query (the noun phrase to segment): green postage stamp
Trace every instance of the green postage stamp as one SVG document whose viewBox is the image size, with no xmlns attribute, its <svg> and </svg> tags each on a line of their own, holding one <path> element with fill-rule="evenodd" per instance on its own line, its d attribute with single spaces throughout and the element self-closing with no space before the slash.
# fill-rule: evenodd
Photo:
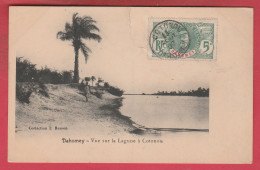
<svg viewBox="0 0 260 170">
<path fill-rule="evenodd" d="M 162 19 L 150 18 L 149 21 L 149 33 L 150 31 L 149 40 L 149 45 L 150 47 L 149 54 L 152 58 L 173 59 L 201 59 L 210 60 L 215 59 L 216 53 L 216 41 L 217 19 L 177 19 Z"/>
</svg>

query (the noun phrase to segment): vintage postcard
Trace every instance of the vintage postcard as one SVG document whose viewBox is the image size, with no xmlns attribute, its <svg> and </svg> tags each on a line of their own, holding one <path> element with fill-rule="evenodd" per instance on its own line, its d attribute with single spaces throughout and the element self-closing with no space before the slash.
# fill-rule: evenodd
<svg viewBox="0 0 260 170">
<path fill-rule="evenodd" d="M 34 7 L 14 6 L 9 8 L 9 71 L 8 162 L 45 162 L 122 163 L 252 163 L 253 92 L 253 9 L 247 8 L 132 7 Z"/>
</svg>

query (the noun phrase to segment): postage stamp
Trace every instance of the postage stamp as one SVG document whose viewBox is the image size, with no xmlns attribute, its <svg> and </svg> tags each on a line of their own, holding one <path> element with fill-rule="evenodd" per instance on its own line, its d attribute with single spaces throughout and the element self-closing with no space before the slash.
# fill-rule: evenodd
<svg viewBox="0 0 260 170">
<path fill-rule="evenodd" d="M 152 58 L 173 59 L 215 59 L 216 51 L 216 31 L 217 19 L 166 19 L 161 18 L 159 19 L 153 18 L 149 20 L 149 27 L 150 33 L 149 38 L 150 54 L 149 54 Z"/>
</svg>

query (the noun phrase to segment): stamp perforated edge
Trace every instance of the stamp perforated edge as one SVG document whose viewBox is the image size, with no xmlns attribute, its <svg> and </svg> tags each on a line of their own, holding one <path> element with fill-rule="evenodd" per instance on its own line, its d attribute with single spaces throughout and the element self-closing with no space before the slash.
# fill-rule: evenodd
<svg viewBox="0 0 260 170">
<path fill-rule="evenodd" d="M 218 47 L 217 49 L 218 43 L 218 18 L 191 18 L 173 17 L 149 17 L 148 19 L 147 36 L 146 40 L 147 44 L 147 58 L 150 60 L 161 60 L 178 61 L 182 61 L 180 62 L 187 61 L 206 61 L 210 62 L 213 61 L 217 61 L 217 55 Z M 152 57 L 152 52 L 150 49 L 150 33 L 153 29 L 152 21 L 156 21 L 157 19 L 159 23 L 165 20 L 174 20 L 178 22 L 200 22 L 205 21 L 209 22 L 214 23 L 214 44 L 213 59 L 209 59 L 193 58 L 181 58 L 183 59 L 177 58 L 170 58 L 156 57 Z"/>
</svg>

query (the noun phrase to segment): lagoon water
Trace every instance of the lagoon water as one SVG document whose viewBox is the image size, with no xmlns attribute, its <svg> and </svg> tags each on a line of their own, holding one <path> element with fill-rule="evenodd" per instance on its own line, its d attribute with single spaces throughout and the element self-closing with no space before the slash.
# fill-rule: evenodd
<svg viewBox="0 0 260 170">
<path fill-rule="evenodd" d="M 124 115 L 131 117 L 132 120 L 138 124 L 144 126 L 148 128 L 179 128 L 202 129 L 209 129 L 209 97 L 178 96 L 165 96 L 143 95 L 124 95 L 123 105 L 120 109 L 121 113 Z"/>
</svg>

